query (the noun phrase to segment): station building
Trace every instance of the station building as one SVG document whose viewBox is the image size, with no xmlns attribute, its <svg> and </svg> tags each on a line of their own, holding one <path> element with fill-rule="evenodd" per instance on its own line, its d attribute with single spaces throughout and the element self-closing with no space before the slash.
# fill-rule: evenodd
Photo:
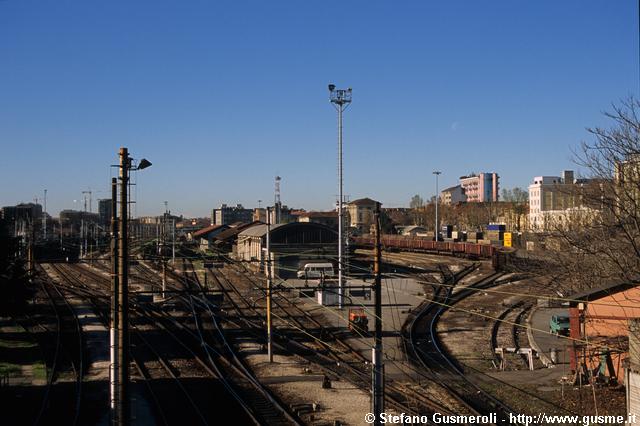
<svg viewBox="0 0 640 426">
<path fill-rule="evenodd" d="M 289 222 L 291 223 L 271 225 L 270 234 L 270 244 L 271 258 L 273 262 L 273 276 L 283 278 L 294 278 L 297 272 L 305 263 L 314 262 L 332 262 L 335 266 L 337 259 L 338 235 L 333 229 L 323 224 L 311 222 Z M 267 258 L 266 247 L 267 225 L 259 224 L 241 231 L 237 236 L 236 247 L 234 251 L 236 258 L 250 263 L 252 268 L 264 271 L 264 262 Z"/>
</svg>

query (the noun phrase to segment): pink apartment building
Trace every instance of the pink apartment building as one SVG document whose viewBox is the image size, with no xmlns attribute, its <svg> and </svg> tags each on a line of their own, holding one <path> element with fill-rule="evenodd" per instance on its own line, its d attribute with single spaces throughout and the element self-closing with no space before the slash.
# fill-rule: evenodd
<svg viewBox="0 0 640 426">
<path fill-rule="evenodd" d="M 497 173 L 493 172 L 491 173 L 485 173 L 473 174 L 469 176 L 464 176 L 460 177 L 460 185 L 462 186 L 467 202 L 495 202 L 499 201 L 499 177 Z"/>
</svg>

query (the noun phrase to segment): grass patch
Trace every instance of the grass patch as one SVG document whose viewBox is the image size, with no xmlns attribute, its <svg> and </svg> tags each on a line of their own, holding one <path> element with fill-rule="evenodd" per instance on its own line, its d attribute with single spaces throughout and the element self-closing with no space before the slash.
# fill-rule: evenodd
<svg viewBox="0 0 640 426">
<path fill-rule="evenodd" d="M 44 363 L 38 363 L 33 365 L 33 375 L 35 379 L 42 380 L 47 380 L 47 372 L 46 367 Z"/>
<path fill-rule="evenodd" d="M 0 375 L 12 375 L 21 374 L 22 372 L 22 368 L 20 365 L 11 363 L 4 362 L 0 362 Z"/>
<path fill-rule="evenodd" d="M 18 340 L 12 340 L 0 339 L 0 347 L 3 348 L 30 348 L 35 347 L 38 345 L 35 343 L 30 341 Z"/>
</svg>

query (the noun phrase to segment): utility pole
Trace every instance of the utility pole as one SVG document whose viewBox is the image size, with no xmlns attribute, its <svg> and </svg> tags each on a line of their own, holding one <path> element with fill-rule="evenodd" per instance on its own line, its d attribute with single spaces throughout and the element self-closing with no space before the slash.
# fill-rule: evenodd
<svg viewBox="0 0 640 426">
<path fill-rule="evenodd" d="M 119 423 L 117 407 L 119 399 L 117 393 L 119 386 L 119 367 L 117 355 L 119 338 L 118 336 L 119 328 L 118 317 L 119 313 L 118 300 L 119 295 L 118 276 L 119 271 L 118 264 L 118 227 L 117 204 L 117 188 L 118 190 L 117 178 L 113 177 L 111 183 L 112 194 L 111 203 L 111 254 L 111 304 L 110 327 L 110 401 L 111 423 L 113 426 L 117 426 Z"/>
<path fill-rule="evenodd" d="M 438 235 L 439 236 L 438 228 L 439 224 L 438 217 L 439 191 L 438 186 L 438 179 L 439 175 L 443 172 L 439 171 L 433 171 L 434 176 L 435 174 L 436 180 L 436 185 L 435 206 L 435 231 L 434 235 L 435 241 L 439 241 Z"/>
<path fill-rule="evenodd" d="M 166 285 L 166 259 L 165 255 L 166 235 L 166 229 L 168 213 L 168 202 L 164 200 L 165 208 L 165 212 L 163 215 L 161 222 L 161 237 L 160 252 L 162 264 L 162 274 L 163 272 L 162 281 L 162 299 L 165 299 Z"/>
<path fill-rule="evenodd" d="M 81 258 L 84 257 L 84 219 L 85 218 L 81 219 L 80 238 L 80 256 Z"/>
<path fill-rule="evenodd" d="M 118 425 L 128 426 L 130 422 L 130 412 L 128 386 L 129 378 L 129 351 L 128 316 L 128 198 L 127 194 L 129 177 L 129 171 L 131 164 L 127 148 L 121 147 L 119 152 L 120 198 L 120 215 L 118 239 L 118 309 L 118 345 L 117 349 L 118 361 L 118 386 L 117 393 L 119 401 L 116 408 Z"/>
<path fill-rule="evenodd" d="M 29 226 L 27 231 L 28 233 L 28 245 L 27 249 L 28 265 L 28 269 L 29 277 L 33 279 L 34 271 L 34 267 L 35 259 L 34 250 L 35 228 L 35 219 L 34 215 L 30 213 L 29 216 Z"/>
<path fill-rule="evenodd" d="M 175 219 L 176 218 L 172 219 L 172 264 L 175 265 L 175 229 L 176 231 L 175 224 Z M 206 278 L 206 273 L 205 276 Z"/>
<path fill-rule="evenodd" d="M 380 221 L 380 203 L 376 203 L 376 208 L 374 213 L 375 227 L 375 245 L 374 266 L 375 280 L 374 284 L 375 300 L 375 328 L 374 347 L 372 351 L 372 360 L 373 364 L 372 379 L 372 411 L 374 415 L 374 425 L 381 425 L 381 415 L 384 411 L 384 372 L 382 342 L 382 304 L 381 300 L 382 296 L 381 283 L 381 249 L 380 236 L 381 232 Z"/>
<path fill-rule="evenodd" d="M 343 274 L 343 246 L 344 242 L 343 229 L 344 216 L 343 209 L 343 158 L 342 135 L 343 131 L 342 118 L 343 113 L 351 102 L 353 89 L 349 88 L 345 90 L 341 89 L 336 90 L 335 84 L 329 84 L 328 88 L 330 93 L 330 101 L 334 106 L 338 113 L 338 173 L 339 189 L 338 212 L 338 234 L 339 239 L 338 246 L 338 283 L 339 287 L 338 308 L 341 309 L 343 305 L 343 295 L 344 291 Z"/>
<path fill-rule="evenodd" d="M 47 238 L 47 189 L 44 189 L 44 202 L 43 223 L 43 237 L 45 241 Z"/>
<path fill-rule="evenodd" d="M 271 263 L 270 240 L 271 221 L 270 218 L 270 207 L 267 207 L 267 223 L 266 244 L 267 258 L 266 256 L 267 280 L 266 308 L 267 314 L 267 347 L 269 364 L 273 362 L 272 341 L 271 307 L 272 300 L 271 299 L 272 284 L 271 275 Z"/>
</svg>

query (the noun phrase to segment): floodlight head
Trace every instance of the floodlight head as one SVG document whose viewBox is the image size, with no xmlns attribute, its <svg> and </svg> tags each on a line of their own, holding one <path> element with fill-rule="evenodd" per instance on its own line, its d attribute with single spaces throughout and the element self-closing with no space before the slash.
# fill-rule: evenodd
<svg viewBox="0 0 640 426">
<path fill-rule="evenodd" d="M 334 91 L 336 86 L 333 84 L 329 84 L 328 87 L 329 91 L 332 92 Z"/>
<path fill-rule="evenodd" d="M 143 158 L 140 162 L 137 168 L 137 170 L 142 170 L 151 166 L 152 164 L 151 162 L 146 159 Z"/>
</svg>

